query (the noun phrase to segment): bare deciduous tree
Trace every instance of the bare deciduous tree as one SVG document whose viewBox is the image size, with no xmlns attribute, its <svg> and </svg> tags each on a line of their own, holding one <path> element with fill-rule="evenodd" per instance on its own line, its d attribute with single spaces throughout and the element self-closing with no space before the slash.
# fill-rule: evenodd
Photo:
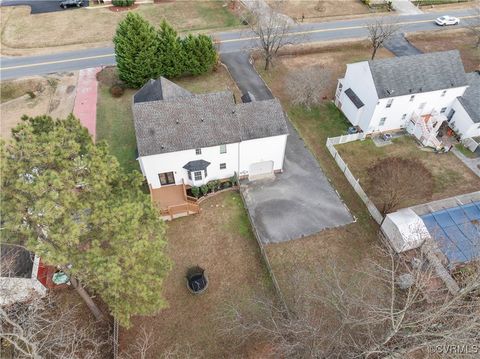
<svg viewBox="0 0 480 359">
<path fill-rule="evenodd" d="M 273 59 L 277 56 L 278 51 L 283 47 L 289 43 L 287 35 L 290 29 L 292 23 L 291 19 L 275 10 L 275 6 L 262 6 L 261 2 L 256 2 L 256 6 L 252 6 L 251 9 L 245 17 L 245 21 L 248 25 L 253 33 L 258 37 L 259 44 L 263 52 L 265 60 L 265 70 L 269 70 Z"/>
<path fill-rule="evenodd" d="M 48 294 L 45 298 L 34 297 L 25 303 L 18 303 L 0 308 L 0 318 L 1 324 L 0 337 L 3 343 L 3 350 L 9 350 L 14 358 L 30 358 L 34 359 L 45 358 L 75 358 L 98 358 L 103 356 L 109 343 L 104 334 L 99 334 L 100 327 L 83 322 L 79 322 L 77 313 L 78 307 L 76 306 L 66 309 L 59 306 L 54 296 Z M 101 328 L 106 329 L 108 334 L 108 328 Z"/>
<path fill-rule="evenodd" d="M 395 157 L 378 160 L 367 170 L 368 174 L 367 191 L 377 202 L 380 202 L 380 210 L 382 214 L 386 214 L 395 210 L 408 199 L 415 198 L 430 198 L 433 192 L 434 182 L 432 174 L 419 160 L 399 157 Z"/>
<path fill-rule="evenodd" d="M 375 20 L 367 25 L 368 34 L 368 38 L 371 44 L 372 48 L 372 54 L 371 59 L 373 60 L 379 48 L 381 47 L 398 32 L 399 28 L 397 24 L 388 19 L 384 18 L 376 18 Z"/>
<path fill-rule="evenodd" d="M 303 105 L 309 108 L 316 105 L 319 105 L 325 95 L 328 88 L 328 84 L 332 74 L 324 67 L 317 65 L 306 68 L 302 68 L 289 73 L 285 82 L 285 87 L 292 103 L 298 105 Z"/>
<path fill-rule="evenodd" d="M 288 315 L 284 310 L 268 301 L 255 299 L 247 311 L 233 307 L 227 317 L 226 331 L 230 337 L 235 333 L 237 338 L 245 340 L 252 337 L 270 341 L 274 357 L 305 358 L 404 358 L 414 354 L 426 357 L 434 350 L 444 358 L 456 357 L 457 353 L 448 354 L 446 348 L 453 346 L 470 346 L 474 358 L 474 349 L 480 339 L 480 272 L 477 266 L 475 274 L 471 276 L 459 293 L 452 296 L 444 288 L 433 285 L 437 279 L 433 269 L 419 252 L 415 261 L 395 253 L 386 246 L 381 246 L 379 260 L 364 264 L 366 269 L 358 273 L 344 273 L 333 264 L 329 273 L 324 272 L 304 279 L 310 281 L 314 276 L 323 289 L 319 292 L 304 292 L 304 307 L 298 307 L 292 315 Z M 353 280 L 348 288 L 344 286 L 344 276 L 362 275 L 362 282 Z"/>
</svg>

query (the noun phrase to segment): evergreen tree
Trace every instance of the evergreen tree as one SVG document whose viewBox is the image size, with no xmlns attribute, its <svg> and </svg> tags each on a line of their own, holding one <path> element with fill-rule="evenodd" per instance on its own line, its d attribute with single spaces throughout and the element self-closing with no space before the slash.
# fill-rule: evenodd
<svg viewBox="0 0 480 359">
<path fill-rule="evenodd" d="M 157 55 L 158 63 L 157 62 L 159 75 L 169 78 L 178 77 L 184 73 L 184 56 L 181 41 L 173 27 L 168 24 L 164 19 L 161 23 L 158 33 L 158 51 Z"/>
<path fill-rule="evenodd" d="M 143 177 L 136 171 L 130 174 L 124 174 L 115 158 L 109 154 L 106 143 L 95 145 L 85 129 L 71 114 L 66 120 L 57 120 L 44 116 L 33 118 L 24 117 L 23 122 L 12 131 L 13 138 L 9 143 L 1 145 L 2 185 L 1 198 L 2 232 L 3 238 L 26 247 L 40 256 L 45 263 L 61 267 L 74 281 L 78 280 L 99 295 L 122 325 L 128 326 L 131 315 L 145 315 L 155 313 L 167 304 L 161 295 L 163 281 L 171 265 L 164 253 L 164 225 L 151 203 L 150 197 L 141 190 Z"/>
<path fill-rule="evenodd" d="M 184 50 L 184 69 L 186 74 L 195 75 L 203 74 L 212 70 L 213 66 L 217 63 L 218 57 L 215 47 L 211 38 L 208 36 L 200 34 L 196 36 L 190 35 L 186 36 L 182 41 L 182 45 Z"/>
<path fill-rule="evenodd" d="M 120 78 L 129 86 L 135 88 L 140 87 L 150 79 L 158 77 L 157 52 L 158 41 L 156 30 L 144 19 L 137 13 L 129 12 L 124 20 L 121 21 L 117 27 L 116 34 L 113 40 L 115 47 L 116 60 Z"/>
</svg>

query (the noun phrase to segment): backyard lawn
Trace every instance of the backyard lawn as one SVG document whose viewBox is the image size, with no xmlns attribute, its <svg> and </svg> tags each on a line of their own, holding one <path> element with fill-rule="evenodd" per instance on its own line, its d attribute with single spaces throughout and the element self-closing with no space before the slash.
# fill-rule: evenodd
<svg viewBox="0 0 480 359">
<path fill-rule="evenodd" d="M 97 104 L 97 141 L 104 140 L 109 144 L 111 153 L 116 156 L 123 168 L 128 171 L 140 169 L 137 161 L 136 142 L 135 133 L 131 108 L 132 102 L 132 97 L 136 90 L 127 89 L 122 97 L 116 98 L 112 97 L 109 91 L 110 86 L 119 81 L 115 67 L 108 67 L 99 74 L 99 90 Z M 200 93 L 230 90 L 239 97 L 240 93 L 229 74 L 223 66 L 218 66 L 217 70 L 210 73 L 194 77 L 186 77 L 173 80 L 178 84 L 195 93 Z"/>
<path fill-rule="evenodd" d="M 147 358 L 173 357 L 177 358 L 192 357 L 199 358 L 256 357 L 253 352 L 259 343 L 245 343 L 245 347 L 236 347 L 232 344 L 234 339 L 221 334 L 224 322 L 218 319 L 227 314 L 227 305 L 240 305 L 257 295 L 272 298 L 273 291 L 270 279 L 262 261 L 258 246 L 251 230 L 248 218 L 239 194 L 235 192 L 225 192 L 211 198 L 202 203 L 202 210 L 200 214 L 181 218 L 168 223 L 167 236 L 168 241 L 167 252 L 173 262 L 173 268 L 166 280 L 163 291 L 170 306 L 155 316 L 133 318 L 133 329 L 120 331 L 120 344 L 121 352 L 128 351 L 138 338 L 143 328 L 153 333 L 154 342 Z M 195 264 L 204 268 L 210 282 L 205 293 L 196 296 L 187 291 L 185 276 L 187 269 Z M 163 356 L 167 352 L 176 352 L 176 356 Z"/>
<path fill-rule="evenodd" d="M 69 11 L 63 11 L 31 15 L 30 8 L 25 6 L 13 7 L 0 7 L 2 38 L 2 55 L 22 54 L 28 50 L 30 54 L 42 52 L 41 48 L 53 48 L 63 46 L 88 47 L 94 45 L 110 45 L 118 23 L 125 17 L 128 11 L 113 12 L 107 8 L 90 9 L 77 9 L 73 12 Z M 224 29 L 240 25 L 238 17 L 225 6 L 223 1 L 182 1 L 168 1 L 156 4 L 144 4 L 131 11 L 139 13 L 157 28 L 164 18 L 179 32 Z M 54 23 L 56 28 L 51 28 Z"/>
<path fill-rule="evenodd" d="M 480 188 L 480 179 L 456 157 L 453 153 L 439 154 L 423 150 L 418 146 L 413 138 L 409 136 L 405 136 L 393 140 L 393 144 L 382 147 L 376 147 L 372 140 L 358 141 L 336 146 L 336 147 L 343 159 L 348 165 L 354 175 L 360 179 L 360 183 L 368 183 L 369 177 L 369 167 L 377 160 L 392 157 L 419 159 L 432 174 L 434 179 L 434 185 L 432 198 L 409 198 L 399 205 L 399 208 L 406 207 L 431 201 L 450 197 L 475 191 Z M 374 196 L 369 195 L 368 188 L 363 187 L 374 203 L 380 208 L 379 200 Z M 411 174 L 415 177 L 415 172 Z"/>
</svg>

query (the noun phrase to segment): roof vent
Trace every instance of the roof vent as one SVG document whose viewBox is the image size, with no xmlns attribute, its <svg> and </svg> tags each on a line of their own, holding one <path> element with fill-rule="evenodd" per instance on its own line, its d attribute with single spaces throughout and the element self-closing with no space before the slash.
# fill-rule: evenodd
<svg viewBox="0 0 480 359">
<path fill-rule="evenodd" d="M 235 109 L 233 109 L 232 112 L 232 114 L 235 114 Z"/>
<path fill-rule="evenodd" d="M 164 145 L 161 145 L 161 148 L 162 150 L 166 148 L 165 147 Z"/>
<path fill-rule="evenodd" d="M 386 93 L 390 95 L 391 94 L 390 89 L 389 91 L 387 88 Z"/>
<path fill-rule="evenodd" d="M 412 93 L 413 89 L 409 89 L 409 93 Z"/>
<path fill-rule="evenodd" d="M 419 89 L 420 93 L 423 89 L 421 86 Z"/>
<path fill-rule="evenodd" d="M 177 118 L 176 123 L 177 124 L 179 124 L 179 120 Z"/>
<path fill-rule="evenodd" d="M 201 122 L 204 122 L 204 118 L 202 116 L 200 119 Z"/>
</svg>

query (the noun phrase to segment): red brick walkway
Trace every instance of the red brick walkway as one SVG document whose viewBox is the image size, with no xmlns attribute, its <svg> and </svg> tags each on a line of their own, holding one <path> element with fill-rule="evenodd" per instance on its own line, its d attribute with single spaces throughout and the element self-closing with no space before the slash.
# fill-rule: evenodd
<svg viewBox="0 0 480 359">
<path fill-rule="evenodd" d="M 82 125 L 86 127 L 95 141 L 96 135 L 96 117 L 97 95 L 98 86 L 97 82 L 96 75 L 102 68 L 87 68 L 79 71 L 76 96 L 73 113 L 80 121 Z"/>
</svg>

